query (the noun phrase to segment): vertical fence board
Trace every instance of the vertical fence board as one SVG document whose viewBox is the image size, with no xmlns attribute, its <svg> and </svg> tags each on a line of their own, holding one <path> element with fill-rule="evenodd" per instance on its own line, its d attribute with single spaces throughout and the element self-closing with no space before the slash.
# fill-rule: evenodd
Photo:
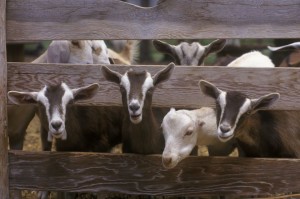
<svg viewBox="0 0 300 199">
<path fill-rule="evenodd" d="M 7 72 L 6 49 L 6 12 L 6 0 L 1 0 L 0 3 L 0 100 L 0 155 L 0 199 L 9 199 L 8 174 L 8 144 L 6 128 L 7 121 L 6 110 L 6 94 Z"/>
</svg>

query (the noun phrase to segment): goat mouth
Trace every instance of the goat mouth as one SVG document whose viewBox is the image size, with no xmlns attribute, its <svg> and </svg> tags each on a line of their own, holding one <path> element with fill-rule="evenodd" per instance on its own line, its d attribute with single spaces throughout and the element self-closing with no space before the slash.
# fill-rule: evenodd
<svg viewBox="0 0 300 199">
<path fill-rule="evenodd" d="M 220 135 L 219 133 L 218 137 L 221 142 L 226 142 L 230 140 L 233 136 L 233 134 L 227 135 Z"/>
<path fill-rule="evenodd" d="M 142 114 L 137 114 L 139 115 L 130 115 L 130 119 L 132 123 L 137 124 L 141 122 L 142 120 Z"/>
<path fill-rule="evenodd" d="M 52 133 L 52 136 L 55 138 L 61 138 L 63 135 L 64 134 L 59 132 L 56 132 Z"/>
<path fill-rule="evenodd" d="M 136 114 L 138 115 L 131 115 L 131 118 L 134 120 L 138 120 L 140 118 L 141 114 Z"/>
</svg>

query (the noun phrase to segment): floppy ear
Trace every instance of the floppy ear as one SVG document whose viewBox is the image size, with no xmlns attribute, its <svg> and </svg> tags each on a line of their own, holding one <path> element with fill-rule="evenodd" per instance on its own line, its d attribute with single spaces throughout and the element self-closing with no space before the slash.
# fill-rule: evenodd
<svg viewBox="0 0 300 199">
<path fill-rule="evenodd" d="M 168 80 L 170 77 L 174 69 L 175 65 L 174 63 L 170 63 L 168 66 L 156 73 L 153 77 L 153 84 L 156 85 L 163 82 Z"/>
<path fill-rule="evenodd" d="M 268 94 L 256 99 L 251 99 L 251 109 L 255 111 L 256 111 L 270 107 L 270 106 L 280 98 L 280 94 L 278 93 L 272 93 Z"/>
<path fill-rule="evenodd" d="M 9 91 L 8 94 L 8 99 L 14 103 L 15 104 L 21 104 L 36 103 L 37 101 L 38 92 L 23 92 L 13 91 Z"/>
<path fill-rule="evenodd" d="M 50 63 L 68 63 L 70 54 L 70 43 L 68 43 L 68 41 L 63 40 L 59 40 L 57 41 L 53 41 L 49 46 L 47 50 L 47 62 Z"/>
<path fill-rule="evenodd" d="M 97 92 L 99 88 L 99 84 L 97 83 L 95 83 L 87 86 L 74 89 L 72 89 L 72 91 L 74 98 L 75 101 L 82 100 L 86 100 L 91 98 L 96 95 Z"/>
<path fill-rule="evenodd" d="M 200 80 L 199 83 L 200 88 L 204 94 L 215 99 L 217 99 L 220 94 L 221 94 L 222 90 L 218 89 L 215 85 L 209 82 L 204 80 Z"/>
<path fill-rule="evenodd" d="M 117 84 L 120 84 L 122 76 L 121 74 L 117 72 L 112 70 L 105 66 L 102 66 L 101 70 L 103 75 L 106 80 Z"/>
<path fill-rule="evenodd" d="M 159 40 L 153 40 L 153 45 L 158 52 L 159 50 L 159 52 L 167 54 L 171 56 L 176 59 L 177 57 L 177 55 L 173 45 L 167 43 Z"/>
<path fill-rule="evenodd" d="M 209 55 L 211 53 L 218 52 L 222 50 L 225 46 L 226 42 L 226 39 L 218 39 L 216 40 L 215 40 L 209 44 L 210 45 L 205 46 L 205 56 Z"/>
</svg>

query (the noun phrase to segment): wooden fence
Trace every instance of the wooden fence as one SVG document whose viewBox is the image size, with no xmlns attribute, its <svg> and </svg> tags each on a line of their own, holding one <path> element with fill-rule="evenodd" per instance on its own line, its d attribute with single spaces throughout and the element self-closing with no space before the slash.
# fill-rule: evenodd
<svg viewBox="0 0 300 199">
<path fill-rule="evenodd" d="M 296 192 L 300 192 L 300 159 L 271 159 L 204 157 L 189 157 L 172 170 L 163 169 L 160 156 L 120 155 L 93 153 L 32 152 L 16 151 L 7 151 L 7 90 L 34 90 L 53 80 L 63 80 L 72 87 L 96 82 L 100 82 L 100 90 L 97 96 L 82 105 L 121 106 L 120 94 L 117 87 L 103 79 L 99 65 L 34 64 L 30 63 L 6 63 L 6 43 L 10 41 L 26 41 L 68 39 L 192 39 L 215 38 L 300 38 L 300 0 L 275 1 L 267 0 L 160 0 L 157 6 L 150 8 L 143 8 L 115 0 L 78 0 L 74 1 L 58 0 L 0 0 L 0 97 L 0 188 L 0 199 L 9 199 L 9 190 L 18 189 L 32 189 L 39 190 L 111 192 L 134 194 L 165 195 L 184 195 L 188 196 L 222 194 L 254 195 Z M 281 99 L 272 108 L 279 110 L 300 110 L 300 70 L 295 68 L 279 68 L 265 69 L 210 67 L 183 67 L 176 67 L 171 79 L 156 90 L 153 98 L 155 106 L 196 108 L 205 105 L 212 106 L 212 101 L 202 95 L 198 87 L 198 80 L 203 79 L 209 80 L 224 89 L 245 91 L 253 97 L 275 91 L 281 93 Z M 131 66 L 138 68 L 146 68 L 153 72 L 158 70 L 163 66 Z M 113 66 L 115 70 L 124 71 L 126 66 Z"/>
</svg>

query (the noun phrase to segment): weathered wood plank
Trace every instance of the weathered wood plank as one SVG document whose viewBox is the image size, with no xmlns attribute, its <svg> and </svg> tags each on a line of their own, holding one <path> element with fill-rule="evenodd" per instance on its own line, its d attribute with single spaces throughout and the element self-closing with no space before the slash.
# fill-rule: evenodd
<svg viewBox="0 0 300 199">
<path fill-rule="evenodd" d="M 300 173 L 299 169 L 300 163 L 300 159 L 257 159 L 249 158 L 219 157 L 190 157 L 182 161 L 176 168 L 169 170 L 163 169 L 160 156 L 120 155 L 93 153 L 79 153 L 31 152 L 13 151 L 9 153 L 10 172 L 10 188 L 15 189 L 46 190 L 68 191 L 114 192 L 130 194 L 171 195 L 183 195 L 190 196 L 194 195 L 227 194 L 248 195 L 281 193 L 296 192 L 300 190 Z"/>
<path fill-rule="evenodd" d="M 0 199 L 9 199 L 8 170 L 8 140 L 6 128 L 7 122 L 6 102 L 7 92 L 6 88 L 7 74 L 7 65 L 6 42 L 6 0 L 0 0 L 0 100 L 0 156 Z"/>
<path fill-rule="evenodd" d="M 7 7 L 7 39 L 11 41 L 18 40 L 22 41 L 37 40 L 70 39 L 172 39 L 179 38 L 183 39 L 222 38 L 299 38 L 300 26 L 299 24 L 300 18 L 299 12 L 300 8 L 300 0 L 275 1 L 271 0 L 203 0 L 199 1 L 179 0 L 161 0 L 157 6 L 150 8 L 143 8 L 122 2 L 118 0 L 81 0 L 73 1 L 53 0 L 49 1 L 41 0 L 9 0 Z"/>
<path fill-rule="evenodd" d="M 282 110 L 300 110 L 300 69 L 296 68 L 239 68 L 217 67 L 194 67 L 176 66 L 170 80 L 160 85 L 156 90 L 153 97 L 153 102 L 154 106 L 185 108 L 196 108 L 202 106 L 212 106 L 213 102 L 211 99 L 203 95 L 198 86 L 199 79 L 204 79 L 210 81 L 225 90 L 236 90 L 248 93 L 250 97 L 254 98 L 272 92 L 279 92 L 281 96 L 280 100 L 274 104 L 273 109 Z M 91 105 L 116 106 L 121 106 L 121 95 L 118 86 L 112 83 L 105 81 L 101 73 L 101 65 L 59 65 L 55 64 L 47 65 L 24 63 L 8 63 L 8 90 L 20 90 L 33 91 L 42 88 L 46 83 L 64 81 L 71 87 L 81 86 L 97 82 L 100 84 L 100 89 L 98 94 L 92 99 L 84 103 Z M 162 68 L 158 66 L 131 66 L 137 70 L 142 70 L 147 69 L 153 74 Z M 108 66 L 122 73 L 129 67 L 121 66 Z"/>
</svg>

